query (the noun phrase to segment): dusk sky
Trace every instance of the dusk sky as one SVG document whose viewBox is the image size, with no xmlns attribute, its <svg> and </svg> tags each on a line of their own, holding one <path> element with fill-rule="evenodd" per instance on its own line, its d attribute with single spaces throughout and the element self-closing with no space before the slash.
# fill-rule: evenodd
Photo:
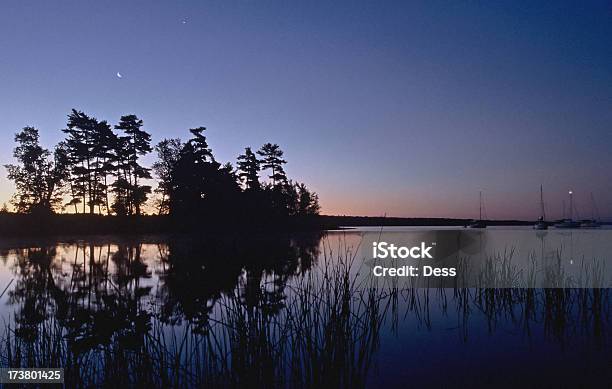
<svg viewBox="0 0 612 389">
<path fill-rule="evenodd" d="M 306 183 L 320 195 L 323 214 L 334 214 L 477 218 L 479 190 L 483 190 L 488 218 L 537 218 L 541 183 L 550 217 L 560 217 L 568 189 L 574 189 L 579 216 L 591 216 L 590 193 L 594 194 L 601 216 L 612 217 L 612 3 L 511 2 L 493 7 L 481 2 L 410 2 L 196 1 L 3 1 L 0 10 L 0 164 L 12 163 L 13 135 L 27 124 L 40 128 L 43 145 L 51 148 L 65 135 L 60 131 L 73 107 L 115 124 L 121 115 L 134 113 L 142 118 L 155 143 L 165 137 L 188 138 L 188 128 L 207 126 L 209 143 L 219 162 L 234 161 L 247 145 L 257 148 L 265 142 L 278 143 L 286 153 L 288 175 Z M 0 169 L 0 204 L 9 200 L 14 188 Z"/>
</svg>

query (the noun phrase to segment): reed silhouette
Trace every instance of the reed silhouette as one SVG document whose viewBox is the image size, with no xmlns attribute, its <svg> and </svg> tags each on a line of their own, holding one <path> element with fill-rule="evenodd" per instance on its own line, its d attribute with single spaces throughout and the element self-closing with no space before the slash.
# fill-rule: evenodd
<svg viewBox="0 0 612 389">
<path fill-rule="evenodd" d="M 487 333 L 505 332 L 508 325 L 534 341 L 541 330 L 549 341 L 567 348 L 578 338 L 586 338 L 589 344 L 604 353 L 610 341 L 610 289 L 454 288 L 417 288 L 361 276 L 355 264 L 357 251 L 340 243 L 336 247 L 320 234 L 297 235 L 200 238 L 184 236 L 163 240 L 110 242 L 99 240 L 3 250 L 1 258 L 12 270 L 15 286 L 6 293 L 13 315 L 6 325 L 0 347 L 2 367 L 60 366 L 66 369 L 66 386 L 237 387 L 361 387 L 371 384 L 376 368 L 382 333 L 399 333 L 403 321 L 414 320 L 426 331 L 433 331 L 438 314 L 456 317 L 458 337 L 467 344 L 483 334 L 473 324 L 483 319 Z M 407 367 L 420 355 L 407 349 L 403 355 Z M 491 384 L 515 381 L 505 375 Z M 426 382 L 414 379 L 422 384 L 443 381 L 441 376 Z M 544 374 L 550 385 L 561 382 Z M 584 382 L 597 382 L 597 376 Z"/>
</svg>

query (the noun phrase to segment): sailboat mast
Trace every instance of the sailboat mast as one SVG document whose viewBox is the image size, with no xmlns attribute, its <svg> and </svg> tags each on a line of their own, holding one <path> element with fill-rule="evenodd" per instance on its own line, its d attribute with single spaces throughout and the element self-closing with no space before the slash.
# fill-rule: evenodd
<svg viewBox="0 0 612 389">
<path fill-rule="evenodd" d="M 595 221 L 599 218 L 598 213 L 593 193 L 591 191 L 590 198 L 591 196 L 592 214 L 592 220 Z"/>
<path fill-rule="evenodd" d="M 541 212 L 542 220 L 546 220 L 545 211 L 543 199 L 543 189 L 542 184 L 540 190 L 541 200 L 540 198 Z"/>
<path fill-rule="evenodd" d="M 569 208 L 569 219 L 572 220 L 573 218 L 573 191 L 570 190 L 569 193 L 569 199 L 570 203 Z"/>
<path fill-rule="evenodd" d="M 479 194 L 479 220 L 482 220 L 482 191 L 480 191 Z"/>
</svg>

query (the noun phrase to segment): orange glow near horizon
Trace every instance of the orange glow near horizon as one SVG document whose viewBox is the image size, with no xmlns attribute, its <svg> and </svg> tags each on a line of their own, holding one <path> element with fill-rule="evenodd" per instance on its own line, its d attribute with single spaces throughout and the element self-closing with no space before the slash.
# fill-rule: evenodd
<svg viewBox="0 0 612 389">
<path fill-rule="evenodd" d="M 397 194 L 386 191 L 373 192 L 342 190 L 322 188 L 318 191 L 322 215 L 354 216 L 424 218 L 449 218 L 472 219 L 478 217 L 478 192 L 458 194 L 432 194 L 399 190 Z M 539 195 L 538 191 L 513 194 L 500 192 L 484 191 L 487 219 L 504 219 L 535 220 L 539 211 Z M 567 200 L 568 190 L 560 190 L 545 196 L 547 212 L 551 220 L 562 217 L 562 202 Z M 14 186 L 4 175 L 0 180 L 0 206 L 6 204 L 9 210 L 13 210 L 10 200 L 14 192 Z M 581 191 L 577 193 L 572 191 L 573 200 L 582 210 L 582 217 L 591 216 L 587 211 L 591 200 L 590 193 Z M 145 214 L 157 214 L 151 197 L 144 208 Z M 65 208 L 64 213 L 74 213 L 74 208 Z M 609 215 L 602 214 L 602 218 L 606 219 Z M 81 203 L 78 214 L 82 211 Z"/>
</svg>

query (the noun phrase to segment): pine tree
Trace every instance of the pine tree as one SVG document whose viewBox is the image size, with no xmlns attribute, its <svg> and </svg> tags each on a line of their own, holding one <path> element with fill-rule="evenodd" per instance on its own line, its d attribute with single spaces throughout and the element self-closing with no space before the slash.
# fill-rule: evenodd
<svg viewBox="0 0 612 389">
<path fill-rule="evenodd" d="M 115 179 L 112 184 L 112 191 L 114 196 L 111 208 L 116 215 L 123 216 L 130 214 L 130 192 L 131 188 L 130 179 L 131 175 L 130 170 L 129 155 L 128 144 L 129 140 L 127 136 L 117 136 L 114 147 L 113 158 L 112 162 L 114 167 L 114 171 Z"/>
<path fill-rule="evenodd" d="M 192 137 L 181 150 L 177 161 L 172 172 L 171 190 L 169 202 L 171 213 L 191 222 L 203 217 L 208 217 L 212 220 L 219 220 L 223 217 L 227 217 L 235 204 L 236 196 L 240 193 L 236 174 L 231 164 L 222 165 L 216 161 L 204 135 L 205 127 L 201 127 L 190 130 Z"/>
<path fill-rule="evenodd" d="M 164 139 L 158 143 L 155 147 L 157 154 L 158 160 L 153 164 L 152 168 L 155 175 L 158 179 L 158 186 L 154 191 L 161 196 L 158 205 L 158 210 L 159 214 L 169 213 L 169 202 L 172 192 L 173 173 L 179 159 L 181 151 L 184 145 L 180 139 Z"/>
<path fill-rule="evenodd" d="M 68 118 L 67 128 L 62 131 L 68 135 L 65 144 L 65 149 L 70 166 L 71 180 L 71 192 L 73 199 L 70 204 L 77 204 L 77 198 L 82 199 L 84 214 L 88 206 L 90 215 L 95 212 L 95 206 L 102 204 L 105 191 L 103 176 L 102 162 L 104 158 L 103 151 L 105 147 L 102 142 L 109 137 L 110 126 L 104 121 L 100 122 L 84 113 L 73 109 Z"/>
<path fill-rule="evenodd" d="M 208 145 L 204 131 L 206 131 L 206 127 L 197 127 L 189 130 L 193 137 L 188 141 L 188 146 L 189 144 L 191 148 L 191 152 L 193 153 L 194 162 L 201 164 L 208 162 L 215 162 L 215 160 L 211 150 Z"/>
<path fill-rule="evenodd" d="M 120 187 L 124 190 L 126 190 L 127 214 L 133 214 L 140 215 L 142 205 L 147 201 L 148 195 L 151 191 L 151 187 L 147 185 L 141 185 L 140 180 L 151 178 L 150 169 L 143 166 L 139 163 L 139 158 L 151 152 L 151 135 L 142 129 L 143 123 L 136 115 L 126 115 L 121 117 L 120 121 L 114 128 L 124 131 L 125 137 L 119 137 L 118 147 L 117 151 L 121 154 L 120 160 L 121 166 L 124 173 Z"/>
<path fill-rule="evenodd" d="M 111 126 L 106 121 L 98 122 L 97 128 L 94 134 L 96 144 L 94 151 L 96 158 L 94 165 L 95 171 L 95 180 L 100 182 L 95 193 L 95 202 L 100 208 L 103 204 L 108 215 L 110 213 L 109 186 L 109 176 L 115 175 L 115 166 L 113 162 L 115 161 L 115 154 L 118 138 L 112 130 Z"/>
<path fill-rule="evenodd" d="M 312 192 L 302 183 L 296 184 L 296 188 L 298 195 L 297 214 L 305 216 L 310 215 L 315 215 L 319 214 L 320 208 L 318 196 L 315 192 Z"/>
<path fill-rule="evenodd" d="M 238 162 L 237 162 L 239 174 L 238 175 L 241 180 L 244 184 L 247 190 L 258 190 L 262 187 L 259 181 L 260 162 L 252 151 L 250 147 L 245 147 L 245 153 L 238 156 Z"/>
<path fill-rule="evenodd" d="M 287 177 L 283 167 L 283 165 L 287 163 L 283 158 L 283 152 L 277 144 L 265 143 L 257 153 L 262 157 L 261 164 L 262 169 L 272 169 L 272 174 L 268 177 L 271 179 L 273 187 L 285 184 L 287 181 Z"/>
<path fill-rule="evenodd" d="M 210 176 L 210 172 L 218 167 L 218 163 L 214 162 L 214 158 L 204 135 L 205 127 L 197 127 L 189 130 L 193 137 L 181 148 L 178 158 L 172 172 L 171 185 L 172 190 L 169 202 L 170 212 L 186 218 L 190 213 L 197 212 L 201 207 L 202 200 L 206 199 L 207 193 L 207 186 Z"/>
</svg>

